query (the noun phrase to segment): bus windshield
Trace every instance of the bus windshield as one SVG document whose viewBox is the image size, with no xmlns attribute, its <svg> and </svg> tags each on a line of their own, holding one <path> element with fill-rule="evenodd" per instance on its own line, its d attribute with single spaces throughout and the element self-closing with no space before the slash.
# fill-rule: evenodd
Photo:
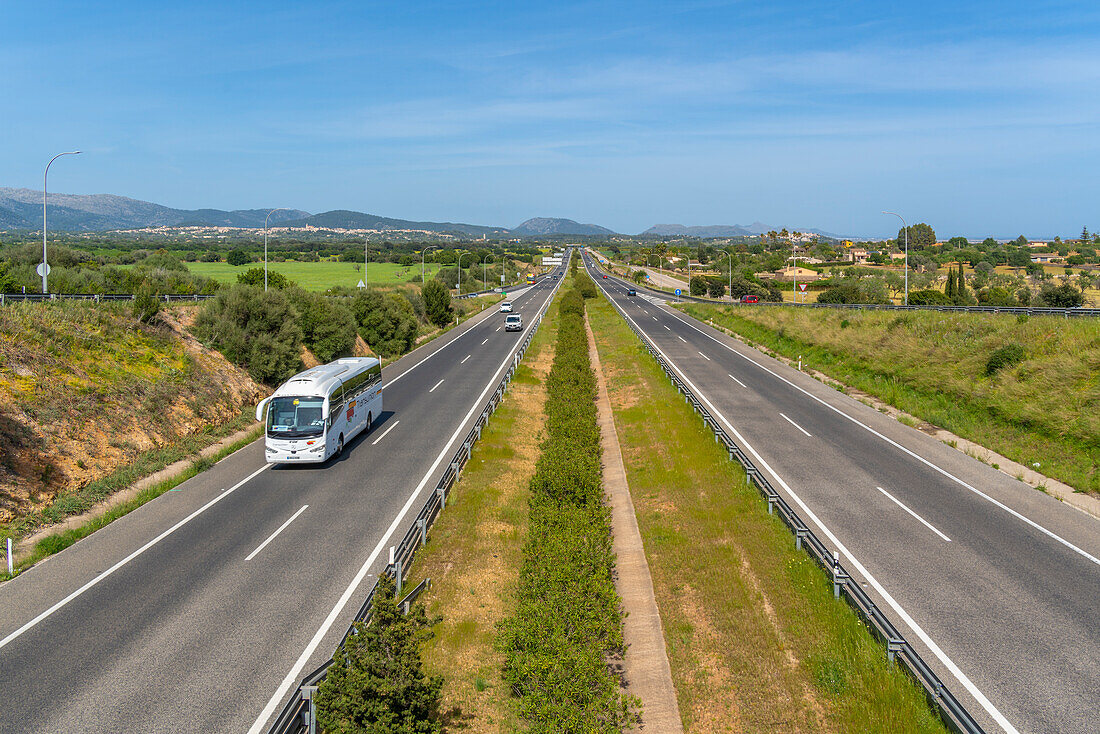
<svg viewBox="0 0 1100 734">
<path fill-rule="evenodd" d="M 306 397 L 275 397 L 270 400 L 268 410 L 267 432 L 269 436 L 279 438 L 304 438 L 321 436 L 324 431 L 324 421 L 322 415 L 323 397 L 316 396 Z"/>
</svg>

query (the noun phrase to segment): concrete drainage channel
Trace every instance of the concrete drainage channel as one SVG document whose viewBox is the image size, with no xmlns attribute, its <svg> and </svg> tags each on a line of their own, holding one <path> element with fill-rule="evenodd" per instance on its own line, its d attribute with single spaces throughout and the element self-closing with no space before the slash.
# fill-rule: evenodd
<svg viewBox="0 0 1100 734">
<path fill-rule="evenodd" d="M 838 599 L 843 596 L 873 633 L 886 644 L 888 659 L 899 662 L 922 686 L 930 703 L 939 711 L 942 719 L 954 731 L 969 734 L 984 734 L 984 730 L 948 689 L 858 583 L 854 581 L 839 560 L 838 554 L 830 550 L 805 523 L 797 513 L 779 494 L 751 460 L 718 423 L 701 401 L 676 374 L 673 368 L 612 299 L 608 299 L 661 367 L 670 381 L 701 416 L 706 427 L 714 433 L 716 441 L 726 446 L 730 460 L 737 460 L 743 467 L 749 480 L 766 499 L 769 514 L 776 513 L 794 535 L 797 549 L 804 549 L 832 577 L 834 597 Z"/>
<path fill-rule="evenodd" d="M 552 296 L 535 318 L 532 328 L 514 354 L 511 364 L 481 412 L 476 422 L 453 457 L 438 484 L 416 517 L 415 521 L 398 545 L 390 547 L 388 564 L 381 574 L 396 579 L 397 596 L 403 592 L 402 584 L 412 565 L 417 550 L 426 543 L 428 530 L 445 507 L 448 494 L 458 479 L 490 417 L 503 400 L 511 380 L 540 325 L 545 312 L 554 301 Z M 267 734 L 314 734 L 317 730 L 313 696 L 331 664 L 331 659 L 305 676 L 269 729 Z M 369 622 L 372 616 L 372 604 L 378 585 L 377 580 L 341 641 L 341 645 L 353 632 L 356 622 Z M 399 605 L 406 614 L 415 600 L 430 584 L 430 579 L 426 579 L 402 599 Z"/>
</svg>

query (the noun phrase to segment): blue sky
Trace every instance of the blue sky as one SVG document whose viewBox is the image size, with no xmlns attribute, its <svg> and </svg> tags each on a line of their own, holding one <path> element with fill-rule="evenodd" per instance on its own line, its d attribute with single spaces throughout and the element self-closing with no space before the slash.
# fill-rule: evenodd
<svg viewBox="0 0 1100 734">
<path fill-rule="evenodd" d="M 634 234 L 657 222 L 695 224 L 766 222 L 771 226 L 871 235 L 897 232 L 897 221 L 878 213 L 887 208 L 932 225 L 939 235 L 1068 235 L 1100 227 L 1097 178 L 1100 168 L 1100 6 L 1094 2 L 797 2 L 462 2 L 166 3 L 14 3 L 0 5 L 0 185 L 40 188 L 42 168 L 53 153 L 80 147 L 87 154 L 59 161 L 51 170 L 50 189 L 72 193 L 115 193 L 183 208 L 299 207 L 313 212 L 345 208 L 397 217 L 513 226 L 531 216 L 562 216 Z"/>
</svg>

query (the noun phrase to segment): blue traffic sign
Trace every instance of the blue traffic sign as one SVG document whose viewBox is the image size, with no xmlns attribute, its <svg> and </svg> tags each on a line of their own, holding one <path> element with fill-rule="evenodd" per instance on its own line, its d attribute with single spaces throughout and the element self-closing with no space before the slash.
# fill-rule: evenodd
<svg viewBox="0 0 1100 734">
<path fill-rule="evenodd" d="M 677 296 L 681 296 L 682 294 L 682 292 L 680 288 L 676 288 L 678 289 L 675 289 L 675 295 Z"/>
</svg>

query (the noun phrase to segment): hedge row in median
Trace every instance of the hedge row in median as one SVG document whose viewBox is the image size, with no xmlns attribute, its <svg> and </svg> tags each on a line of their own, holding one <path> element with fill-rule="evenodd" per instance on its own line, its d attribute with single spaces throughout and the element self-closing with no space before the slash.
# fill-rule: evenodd
<svg viewBox="0 0 1100 734">
<path fill-rule="evenodd" d="M 581 291 L 574 286 L 560 301 L 558 338 L 554 361 L 547 380 L 547 433 L 531 484 L 529 529 L 514 614 L 502 624 L 502 640 L 505 653 L 504 677 L 519 700 L 519 714 L 530 723 L 532 732 L 619 732 L 636 718 L 637 703 L 622 693 L 619 680 L 607 661 L 624 653 L 621 604 L 613 583 L 614 560 L 609 513 L 602 496 L 599 431 L 595 401 L 597 386 L 590 364 Z"/>
</svg>

